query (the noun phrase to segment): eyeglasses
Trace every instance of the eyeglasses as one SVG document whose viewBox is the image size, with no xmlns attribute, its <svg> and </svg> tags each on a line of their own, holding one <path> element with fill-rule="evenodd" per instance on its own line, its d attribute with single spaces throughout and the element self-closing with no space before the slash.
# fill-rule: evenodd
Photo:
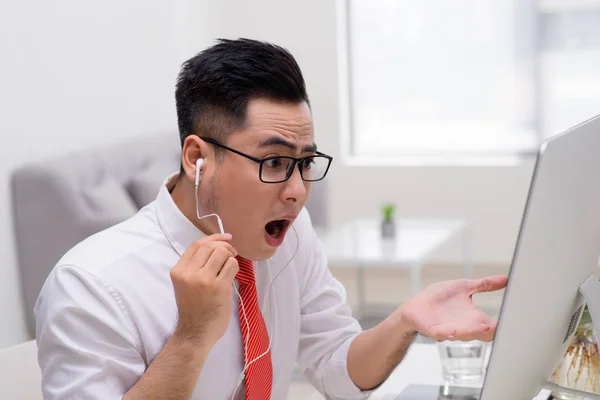
<svg viewBox="0 0 600 400">
<path fill-rule="evenodd" d="M 298 158 L 283 156 L 273 156 L 262 159 L 257 158 L 244 153 L 224 145 L 215 140 L 205 137 L 201 137 L 201 139 L 216 146 L 232 152 L 260 164 L 259 173 L 259 179 L 265 183 L 279 183 L 284 182 L 289 179 L 293 172 L 295 166 L 297 163 L 302 179 L 305 181 L 313 182 L 322 180 L 326 175 L 333 159 L 331 156 L 318 152 L 314 155 Z"/>
</svg>

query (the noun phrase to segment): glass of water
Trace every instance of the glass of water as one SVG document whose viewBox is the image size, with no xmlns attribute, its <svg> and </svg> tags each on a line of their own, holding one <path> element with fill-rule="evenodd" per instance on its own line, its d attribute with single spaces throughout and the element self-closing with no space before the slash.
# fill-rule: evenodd
<svg viewBox="0 0 600 400">
<path fill-rule="evenodd" d="M 437 343 L 441 361 L 443 378 L 445 383 L 454 384 L 458 384 L 473 385 L 482 384 L 487 364 L 489 343 L 476 340 L 472 341 L 446 341 Z"/>
</svg>

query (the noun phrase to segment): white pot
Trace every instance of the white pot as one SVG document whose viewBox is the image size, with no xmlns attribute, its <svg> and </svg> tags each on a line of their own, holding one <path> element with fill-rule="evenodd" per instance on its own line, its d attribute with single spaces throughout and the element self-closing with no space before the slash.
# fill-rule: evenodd
<svg viewBox="0 0 600 400">
<path fill-rule="evenodd" d="M 600 355 L 597 342 L 594 338 L 593 342 L 589 341 L 586 345 L 570 347 L 562 361 L 553 374 L 551 380 L 558 385 L 587 392 L 600 394 Z M 557 393 L 553 393 L 554 398 L 562 400 L 587 400 L 582 397 Z M 589 352 L 586 360 L 583 356 L 583 352 Z"/>
</svg>

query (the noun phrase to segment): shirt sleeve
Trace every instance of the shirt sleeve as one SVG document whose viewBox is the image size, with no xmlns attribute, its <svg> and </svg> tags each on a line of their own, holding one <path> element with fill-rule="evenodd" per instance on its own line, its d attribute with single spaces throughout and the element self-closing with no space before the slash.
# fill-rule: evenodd
<svg viewBox="0 0 600 400">
<path fill-rule="evenodd" d="M 144 372 L 146 365 L 135 345 L 139 342 L 128 316 L 120 305 L 120 298 L 110 286 L 87 272 L 74 266 L 56 266 L 44 285 L 35 307 L 36 325 L 36 337 L 38 348 L 38 358 L 42 375 L 42 388 L 44 400 L 65 400 L 69 399 L 100 400 L 118 400 L 134 385 Z"/>
<path fill-rule="evenodd" d="M 355 400 L 368 398 L 372 391 L 361 391 L 350 378 L 347 368 L 348 351 L 353 340 L 362 331 L 359 323 L 352 315 L 351 310 L 346 301 L 345 289 L 333 276 L 328 268 L 324 250 L 310 223 L 310 219 L 306 217 L 308 226 L 302 226 L 301 240 L 303 249 L 301 253 L 306 259 L 298 261 L 305 263 L 300 269 L 303 273 L 303 284 L 300 301 L 301 315 L 298 363 L 305 378 L 327 399 L 336 399 Z"/>
</svg>

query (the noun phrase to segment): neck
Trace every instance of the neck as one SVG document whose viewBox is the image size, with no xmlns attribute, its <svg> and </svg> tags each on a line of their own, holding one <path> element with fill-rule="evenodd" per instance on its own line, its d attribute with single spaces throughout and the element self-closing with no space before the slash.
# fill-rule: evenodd
<svg viewBox="0 0 600 400">
<path fill-rule="evenodd" d="M 195 186 L 184 177 L 180 177 L 177 181 L 171 193 L 174 202 L 179 209 L 190 222 L 206 235 L 210 235 L 219 232 L 216 222 L 208 221 L 208 219 L 198 220 L 196 212 L 195 192 Z M 200 216 L 204 215 L 200 207 Z M 199 197 L 200 206 L 202 204 Z"/>
</svg>

